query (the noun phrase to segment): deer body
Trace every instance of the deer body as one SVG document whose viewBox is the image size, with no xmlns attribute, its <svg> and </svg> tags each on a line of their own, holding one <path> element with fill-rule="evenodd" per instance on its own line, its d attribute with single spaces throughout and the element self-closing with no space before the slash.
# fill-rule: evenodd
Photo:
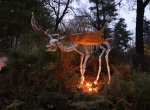
<svg viewBox="0 0 150 110">
<path fill-rule="evenodd" d="M 82 45 L 72 41 L 69 42 L 71 42 L 69 46 L 66 46 L 64 42 L 61 40 L 56 40 L 56 42 L 53 42 L 52 44 L 52 42 L 54 38 L 50 39 L 50 40 L 46 47 L 47 47 L 47 51 L 52 52 L 56 51 L 57 49 L 57 48 L 61 50 L 63 52 L 70 52 L 74 51 L 80 54 L 80 65 L 81 79 L 81 83 L 82 85 L 85 79 L 84 76 L 84 74 L 86 70 L 86 65 L 87 61 L 92 53 L 94 53 L 94 48 L 93 50 L 94 45 Z M 102 50 L 102 52 L 99 56 L 99 68 L 98 72 L 95 82 L 96 84 L 99 79 L 100 74 L 101 70 L 101 62 L 102 56 L 104 53 L 105 52 L 106 52 L 106 56 L 105 56 L 107 67 L 108 75 L 109 79 L 108 83 L 110 83 L 111 78 L 110 74 L 110 70 L 108 56 L 109 52 L 111 49 L 109 45 L 107 40 L 104 40 L 106 41 L 102 43 L 107 46 L 106 47 L 105 49 L 101 44 L 97 46 Z"/>
<path fill-rule="evenodd" d="M 72 41 L 82 45 L 99 45 L 105 42 L 105 39 L 102 38 L 103 34 L 103 32 L 98 31 L 96 32 L 89 32 L 87 33 L 83 32 L 85 33 L 71 34 L 67 34 L 67 37 Z"/>
</svg>

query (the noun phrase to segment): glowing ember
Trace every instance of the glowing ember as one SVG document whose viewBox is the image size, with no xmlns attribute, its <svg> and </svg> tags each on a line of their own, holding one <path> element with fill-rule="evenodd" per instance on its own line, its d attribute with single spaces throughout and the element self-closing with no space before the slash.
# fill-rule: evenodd
<svg viewBox="0 0 150 110">
<path fill-rule="evenodd" d="M 92 92 L 92 88 L 87 89 L 90 91 L 88 92 Z"/>
<path fill-rule="evenodd" d="M 91 87 L 93 85 L 89 83 L 86 83 L 87 88 L 88 87 Z"/>
<path fill-rule="evenodd" d="M 89 87 L 91 85 L 88 83 L 86 83 L 86 86 Z"/>
<path fill-rule="evenodd" d="M 97 86 L 97 82 L 95 83 L 88 82 L 84 82 L 84 83 L 80 85 L 80 87 L 82 90 L 82 92 L 87 93 L 97 93 L 99 89 L 98 84 Z"/>
<path fill-rule="evenodd" d="M 94 81 L 94 84 L 97 85 L 97 81 Z"/>
</svg>

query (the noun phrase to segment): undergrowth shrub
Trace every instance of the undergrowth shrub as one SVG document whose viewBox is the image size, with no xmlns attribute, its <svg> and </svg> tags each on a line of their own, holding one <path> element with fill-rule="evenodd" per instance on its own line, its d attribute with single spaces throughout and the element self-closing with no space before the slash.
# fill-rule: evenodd
<svg viewBox="0 0 150 110">
<path fill-rule="evenodd" d="M 76 56 L 64 54 L 62 54 L 61 59 L 61 70 L 58 74 L 57 67 L 57 62 L 58 60 L 56 56 L 57 53 L 49 53 L 42 51 L 26 52 L 22 50 L 16 50 L 14 51 L 10 51 L 8 61 L 8 67 L 7 74 L 0 74 L 0 109 L 9 110 L 47 110 L 51 109 L 60 110 L 62 109 L 67 110 L 113 110 L 150 110 L 150 85 L 149 87 L 150 81 L 150 76 L 148 73 L 136 72 L 133 71 L 130 65 L 111 65 L 113 71 L 111 83 L 109 85 L 105 84 L 98 94 L 87 94 L 80 92 L 73 92 L 65 88 L 66 84 L 71 86 L 79 84 L 80 78 L 79 63 Z M 65 87 L 62 87 L 62 92 L 58 93 L 59 85 L 65 86 Z M 97 62 L 97 59 L 92 60 Z"/>
<path fill-rule="evenodd" d="M 100 94 L 106 97 L 107 97 L 107 99 L 111 100 L 116 107 L 116 109 L 121 110 L 129 110 L 133 109 L 140 110 L 148 110 L 150 107 L 149 100 L 150 102 L 150 88 L 149 86 L 150 82 L 150 78 L 149 80 L 150 75 L 145 73 L 134 73 L 130 76 L 132 77 L 124 77 L 124 75 L 120 73 L 115 73 L 112 77 L 112 79 L 110 85 L 106 85 L 104 88 L 104 89 Z"/>
</svg>

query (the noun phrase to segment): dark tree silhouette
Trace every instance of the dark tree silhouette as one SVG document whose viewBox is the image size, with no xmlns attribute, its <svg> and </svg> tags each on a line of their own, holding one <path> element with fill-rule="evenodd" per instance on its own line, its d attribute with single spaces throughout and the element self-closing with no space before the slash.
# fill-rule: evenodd
<svg viewBox="0 0 150 110">
<path fill-rule="evenodd" d="M 149 45 L 150 39 L 150 20 L 148 20 L 145 18 L 143 22 L 144 24 L 143 23 L 143 28 L 144 30 L 143 31 L 144 43 L 148 45 Z"/>
<path fill-rule="evenodd" d="M 69 9 L 71 9 L 70 5 L 69 7 L 70 3 L 74 0 L 45 0 L 46 4 L 50 7 L 51 10 L 53 10 L 55 17 L 55 23 L 54 32 L 57 32 L 59 24 L 60 24 L 64 17 L 69 11 Z"/>
<path fill-rule="evenodd" d="M 121 18 L 120 18 L 118 22 L 116 24 L 114 28 L 114 39 L 115 37 L 114 42 L 114 48 L 121 52 L 123 52 L 129 48 L 130 47 L 129 42 L 131 39 L 130 35 L 131 35 L 130 31 L 128 31 L 126 30 L 127 26 L 125 23 L 125 19 Z"/>
<path fill-rule="evenodd" d="M 143 33 L 143 24 L 144 16 L 145 8 L 148 4 L 150 0 L 143 0 L 145 1 L 141 0 L 137 0 L 137 4 L 136 15 L 136 34 L 135 39 L 136 37 L 135 41 L 136 39 L 136 54 L 133 59 L 133 61 L 134 67 L 139 69 L 143 71 L 144 71 L 146 70 L 144 54 L 144 48 Z"/>
<path fill-rule="evenodd" d="M 101 28 L 108 19 L 110 17 L 112 18 L 116 16 L 117 14 L 116 12 L 117 10 L 115 6 L 115 4 L 114 0 L 106 0 L 108 1 L 104 0 L 89 0 L 90 2 L 94 4 L 94 5 L 90 7 L 91 13 L 92 14 L 88 14 L 90 20 L 93 26 L 94 27 L 98 30 L 102 29 Z"/>
<path fill-rule="evenodd" d="M 143 35 L 143 26 L 144 12 L 145 7 L 147 6 L 150 0 L 143 0 L 145 1 L 141 0 L 137 0 L 137 8 L 136 15 L 137 13 L 136 18 L 136 54 L 143 55 L 144 55 L 144 50 Z"/>
<path fill-rule="evenodd" d="M 38 0 L 27 1 L 25 0 L 20 1 L 18 0 L 10 1 L 12 0 L 4 0 L 0 1 L 0 8 L 1 6 L 0 12 L 1 16 L 0 14 L 0 50 L 2 51 L 6 51 L 9 49 L 15 49 L 23 47 L 24 49 L 28 49 L 27 48 L 31 50 L 32 47 L 34 47 L 34 43 L 39 44 L 41 43 L 37 43 L 39 38 L 34 36 L 32 31 L 30 22 L 31 16 L 31 12 L 34 11 L 39 15 L 38 17 L 39 21 L 43 21 L 41 23 L 44 25 L 51 24 L 52 22 L 52 20 L 50 20 L 50 14 L 47 9 L 44 7 L 43 3 Z M 49 20 L 45 20 L 48 18 L 49 18 Z M 47 14 L 48 12 L 49 14 Z"/>
</svg>

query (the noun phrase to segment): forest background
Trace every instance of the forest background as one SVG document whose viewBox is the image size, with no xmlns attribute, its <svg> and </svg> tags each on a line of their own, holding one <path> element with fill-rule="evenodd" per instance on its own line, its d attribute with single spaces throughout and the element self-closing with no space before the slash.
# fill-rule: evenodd
<svg viewBox="0 0 150 110">
<path fill-rule="evenodd" d="M 150 63 L 150 22 L 148 14 L 144 13 L 146 8 L 148 10 L 150 0 L 136 0 L 132 1 L 124 0 L 119 1 L 111 0 L 89 0 L 89 7 L 88 11 L 82 7 L 75 10 L 74 4 L 75 0 L 4 0 L 0 0 L 0 58 L 7 57 L 8 59 L 7 64 L 0 72 L 0 110 L 49 110 L 53 109 L 58 110 L 64 109 L 69 110 L 71 109 L 76 110 L 97 110 L 102 109 L 128 110 L 146 110 L 150 109 L 150 86 L 149 88 L 150 80 L 149 69 Z M 48 38 L 35 33 L 31 26 L 31 20 L 32 12 L 34 12 L 36 21 L 37 21 L 43 30 L 50 29 L 49 33 L 51 34 L 55 32 L 63 34 L 65 30 L 59 25 L 63 21 L 71 33 L 77 33 L 85 31 L 94 31 L 94 29 L 100 30 L 108 19 L 108 23 L 104 33 L 105 38 L 113 37 L 114 39 L 111 43 L 112 49 L 110 55 L 110 64 L 112 76 L 112 80 L 110 85 L 106 85 L 107 73 L 104 60 L 102 68 L 100 89 L 97 94 L 86 94 L 76 90 L 76 87 L 80 80 L 79 63 L 79 55 L 75 53 L 63 53 L 59 51 L 52 53 L 46 52 L 46 47 L 45 46 L 48 42 Z M 136 12 L 135 19 L 136 26 L 134 27 L 135 31 L 135 37 L 133 38 L 133 33 L 128 30 L 124 17 L 118 15 L 119 9 L 123 9 L 123 5 L 124 1 L 128 3 L 130 7 L 135 7 Z M 98 67 L 98 52 L 91 56 L 91 57 L 87 64 L 87 68 L 86 76 L 90 77 L 96 74 Z M 74 15 L 73 19 L 64 20 L 69 14 Z M 78 5 L 82 1 L 76 0 Z M 134 38 L 135 43 L 131 43 Z"/>
</svg>

